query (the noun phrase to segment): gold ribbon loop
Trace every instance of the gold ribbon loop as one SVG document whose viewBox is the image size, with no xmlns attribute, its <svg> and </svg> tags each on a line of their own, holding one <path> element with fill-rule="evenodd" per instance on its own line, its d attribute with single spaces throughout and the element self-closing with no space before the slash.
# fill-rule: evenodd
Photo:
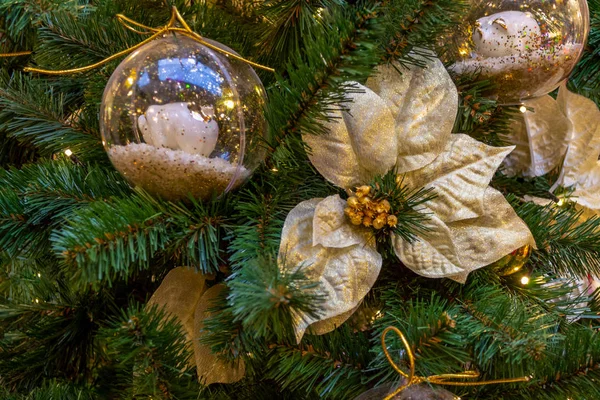
<svg viewBox="0 0 600 400">
<path fill-rule="evenodd" d="M 406 379 L 406 383 L 397 388 L 394 392 L 384 398 L 384 400 L 391 400 L 398 394 L 413 384 L 417 384 L 425 382 L 441 385 L 462 386 L 475 386 L 506 383 L 525 382 L 530 379 L 526 377 L 472 382 L 454 381 L 452 379 L 475 379 L 479 377 L 479 373 L 472 371 L 466 371 L 462 373 L 433 375 L 425 377 L 415 376 L 415 358 L 410 345 L 402 332 L 395 327 L 391 326 L 384 329 L 381 336 L 381 343 L 383 351 L 389 363 L 393 368 L 397 372 Z M 386 334 L 392 330 L 401 340 L 406 350 L 409 361 L 409 373 L 404 372 L 392 359 L 388 351 L 385 340 Z"/>
<path fill-rule="evenodd" d="M 274 73 L 274 69 L 253 62 L 233 53 L 216 46 L 208 42 L 200 35 L 193 31 L 183 18 L 175 6 L 173 6 L 170 19 L 167 25 L 161 28 L 153 28 L 137 22 L 121 14 L 115 15 L 119 22 L 127 29 L 136 33 L 151 36 L 139 43 L 129 48 L 115 54 L 99 62 L 83 67 L 65 70 L 48 70 L 30 67 L 23 68 L 25 72 L 31 72 L 50 75 L 62 75 L 85 72 L 92 70 L 139 48 L 164 34 L 171 32 L 180 33 L 213 50 L 257 68 L 263 69 Z M 179 23 L 182 27 L 177 27 L 175 23 Z"/>
</svg>

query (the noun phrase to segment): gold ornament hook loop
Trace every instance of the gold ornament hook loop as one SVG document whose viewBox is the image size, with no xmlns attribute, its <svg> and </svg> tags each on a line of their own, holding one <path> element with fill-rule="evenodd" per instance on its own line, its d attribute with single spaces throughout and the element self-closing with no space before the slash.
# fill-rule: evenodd
<svg viewBox="0 0 600 400">
<path fill-rule="evenodd" d="M 96 63 L 83 67 L 65 70 L 48 70 L 31 67 L 24 68 L 24 72 L 31 72 L 50 75 L 64 75 L 76 73 L 86 72 L 101 66 L 115 59 L 125 55 L 137 49 L 164 34 L 170 32 L 176 32 L 188 37 L 205 46 L 213 50 L 257 68 L 263 69 L 272 72 L 276 72 L 272 68 L 253 62 L 233 53 L 223 49 L 208 42 L 200 35 L 193 31 L 184 19 L 175 6 L 172 6 L 171 15 L 168 24 L 161 28 L 156 28 L 150 27 L 135 21 L 122 14 L 116 14 L 117 20 L 127 29 L 136 33 L 151 36 L 139 43 L 122 51 L 112 55 Z M 183 27 L 179 27 L 175 26 L 177 22 Z"/>
<path fill-rule="evenodd" d="M 391 400 L 398 394 L 413 384 L 418 384 L 424 382 L 441 385 L 460 386 L 477 386 L 493 384 L 524 382 L 529 381 L 529 377 L 524 377 L 472 382 L 452 381 L 452 379 L 477 379 L 480 375 L 475 371 L 467 371 L 460 373 L 433 375 L 425 377 L 415 376 L 415 358 L 410 345 L 404 334 L 397 327 L 389 326 L 382 331 L 381 340 L 382 349 L 387 360 L 394 370 L 406 379 L 406 383 L 397 388 L 394 392 L 385 397 L 384 400 Z M 409 361 L 409 373 L 404 372 L 400 368 L 392 359 L 387 348 L 385 340 L 386 334 L 392 330 L 401 340 L 406 350 Z"/>
<path fill-rule="evenodd" d="M 168 25 L 160 29 L 150 27 L 137 22 L 129 18 L 122 14 L 117 14 L 116 17 L 120 24 L 127 29 L 133 32 L 140 34 L 147 34 L 156 33 L 157 31 L 164 30 L 168 29 Z M 144 29 L 144 31 L 137 30 L 136 27 Z"/>
<path fill-rule="evenodd" d="M 406 338 L 403 334 L 397 327 L 390 326 L 385 328 L 381 336 L 381 343 L 383 350 L 388 362 L 393 368 L 397 372 L 406 378 L 410 381 L 414 377 L 415 369 L 415 363 L 414 356 L 412 352 L 409 344 Z M 399 368 L 399 367 L 392 359 L 387 348 L 385 340 L 386 334 L 391 331 L 397 334 L 400 338 L 407 352 L 409 360 L 409 374 L 407 374 Z"/>
<path fill-rule="evenodd" d="M 388 362 L 396 372 L 406 378 L 406 383 L 397 388 L 393 393 L 385 397 L 384 400 L 389 400 L 413 384 L 422 382 L 421 377 L 415 377 L 415 359 L 409 343 L 404 335 L 397 327 L 390 326 L 385 328 L 381 336 L 381 343 L 383 351 Z M 387 348 L 385 340 L 386 336 L 391 330 L 399 336 L 406 350 L 409 361 L 409 374 L 405 373 L 392 359 Z"/>
</svg>

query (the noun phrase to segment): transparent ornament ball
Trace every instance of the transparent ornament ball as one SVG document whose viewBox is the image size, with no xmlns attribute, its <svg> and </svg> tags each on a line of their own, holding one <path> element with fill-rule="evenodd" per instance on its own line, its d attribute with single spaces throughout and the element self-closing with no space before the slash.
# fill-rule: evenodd
<svg viewBox="0 0 600 400">
<path fill-rule="evenodd" d="M 446 45 L 451 41 L 453 50 L 446 53 L 443 60 L 449 64 L 449 69 L 459 76 L 467 76 L 491 82 L 495 87 L 485 94 L 496 99 L 502 104 L 518 104 L 523 100 L 542 96 L 554 90 L 567 79 L 582 54 L 589 31 L 589 14 L 586 0 L 472 0 L 463 24 L 455 28 L 452 33 L 442 38 L 440 43 Z"/>
<path fill-rule="evenodd" d="M 393 396 L 391 400 L 459 400 L 459 397 L 448 391 L 440 387 L 434 388 L 426 384 L 417 384 L 410 386 Z M 376 388 L 368 390 L 357 397 L 353 400 L 382 400 L 396 391 L 397 385 L 385 384 Z M 404 384 L 405 380 L 401 382 Z"/>
<path fill-rule="evenodd" d="M 265 157 L 263 145 L 267 127 L 263 112 L 266 99 L 264 87 L 253 69 L 247 64 L 208 47 L 186 36 L 172 34 L 148 43 L 131 54 L 115 69 L 104 92 L 101 108 L 100 128 L 104 145 L 114 166 L 131 183 L 153 194 L 168 200 L 180 200 L 190 198 L 207 199 L 240 186 Z M 219 43 L 205 39 L 210 44 L 235 54 L 232 50 Z"/>
</svg>

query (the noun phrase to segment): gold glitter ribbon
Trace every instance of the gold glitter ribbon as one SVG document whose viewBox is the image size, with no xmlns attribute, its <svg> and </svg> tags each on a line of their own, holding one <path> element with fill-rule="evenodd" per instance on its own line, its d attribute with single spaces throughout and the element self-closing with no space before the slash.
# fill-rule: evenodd
<svg viewBox="0 0 600 400">
<path fill-rule="evenodd" d="M 433 375 L 425 377 L 415 376 L 415 357 L 407 340 L 403 333 L 395 327 L 392 326 L 385 328 L 381 336 L 381 346 L 388 361 L 395 371 L 406 378 L 406 383 L 398 388 L 392 393 L 384 398 L 384 400 L 391 400 L 398 394 L 410 386 L 416 384 L 426 382 L 440 385 L 463 386 L 479 386 L 483 385 L 522 382 L 526 382 L 530 379 L 526 377 L 472 382 L 456 381 L 452 379 L 475 379 L 479 377 L 479 373 L 472 371 L 466 371 L 462 373 Z M 392 359 L 387 349 L 385 337 L 391 330 L 399 336 L 407 352 L 409 360 L 409 372 L 408 374 L 401 370 L 398 366 Z"/>
<path fill-rule="evenodd" d="M 173 6 L 171 16 L 167 25 L 161 28 L 154 28 L 146 26 L 131 19 L 121 14 L 117 14 L 116 16 L 120 23 L 127 29 L 137 33 L 151 36 L 136 45 L 126 49 L 96 63 L 83 67 L 65 70 L 48 70 L 30 67 L 23 68 L 25 72 L 32 72 L 50 75 L 62 75 L 85 72 L 94 69 L 131 52 L 139 48 L 164 34 L 171 32 L 182 34 L 211 49 L 257 68 L 263 69 L 274 73 L 274 69 L 253 62 L 233 53 L 216 46 L 208 42 L 200 35 L 192 31 L 175 6 Z M 13 55 L 24 55 L 20 53 L 13 53 Z M 181 27 L 175 26 L 178 21 Z"/>
</svg>

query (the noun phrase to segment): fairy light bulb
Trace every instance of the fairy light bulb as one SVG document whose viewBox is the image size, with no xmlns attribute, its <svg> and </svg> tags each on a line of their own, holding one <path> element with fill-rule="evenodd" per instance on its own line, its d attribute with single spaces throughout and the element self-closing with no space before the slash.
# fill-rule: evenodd
<svg viewBox="0 0 600 400">
<path fill-rule="evenodd" d="M 524 106 L 520 106 L 519 110 L 521 113 L 525 113 L 527 110 L 528 109 Z"/>
<path fill-rule="evenodd" d="M 528 276 L 523 276 L 520 281 L 522 285 L 526 285 L 528 284 L 530 280 Z"/>
<path fill-rule="evenodd" d="M 73 153 L 70 149 L 66 149 L 64 152 L 64 154 L 68 157 L 70 157 Z"/>
</svg>

